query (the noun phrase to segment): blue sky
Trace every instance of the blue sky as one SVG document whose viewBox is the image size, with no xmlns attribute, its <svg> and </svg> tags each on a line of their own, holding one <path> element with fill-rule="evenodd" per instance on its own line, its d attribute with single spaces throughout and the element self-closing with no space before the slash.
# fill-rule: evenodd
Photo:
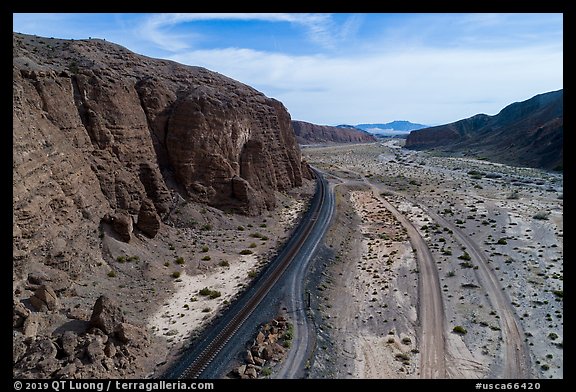
<svg viewBox="0 0 576 392">
<path fill-rule="evenodd" d="M 403 120 L 433 125 L 451 122 L 479 113 L 494 114 L 510 103 L 525 100 L 537 94 L 563 88 L 563 14 L 437 14 L 220 14 L 13 14 L 13 31 L 50 37 L 82 39 L 89 37 L 105 38 L 146 56 L 171 59 L 185 64 L 203 66 L 250 85 L 284 103 L 294 119 L 329 125 L 385 122 Z"/>
</svg>

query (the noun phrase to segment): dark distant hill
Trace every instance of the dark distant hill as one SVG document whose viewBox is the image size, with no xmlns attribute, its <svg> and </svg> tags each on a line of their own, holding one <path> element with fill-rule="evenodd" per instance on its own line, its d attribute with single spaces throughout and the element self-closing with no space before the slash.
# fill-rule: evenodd
<svg viewBox="0 0 576 392">
<path fill-rule="evenodd" d="M 558 170 L 562 168 L 563 152 L 563 89 L 534 96 L 526 101 L 514 103 L 504 108 L 496 115 L 492 116 L 481 114 L 449 124 L 412 131 L 408 136 L 405 147 L 412 149 L 436 149 L 441 151 L 464 154 L 479 157 L 506 164 Z"/>
<path fill-rule="evenodd" d="M 409 122 L 409 121 L 402 120 L 400 121 L 394 121 L 387 123 L 359 124 L 354 127 L 364 130 L 369 133 L 380 136 L 402 136 L 406 137 L 410 131 L 425 128 L 429 125 L 418 124 Z"/>
<path fill-rule="evenodd" d="M 293 120 L 292 124 L 298 143 L 303 144 L 326 143 L 364 143 L 375 142 L 376 138 L 363 130 L 347 125 L 334 126 L 318 125 L 306 122 Z"/>
</svg>

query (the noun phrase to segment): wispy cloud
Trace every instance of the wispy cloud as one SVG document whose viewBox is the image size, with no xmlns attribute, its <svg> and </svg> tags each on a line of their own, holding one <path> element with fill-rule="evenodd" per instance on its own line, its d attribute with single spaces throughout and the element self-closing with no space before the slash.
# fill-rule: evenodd
<svg viewBox="0 0 576 392">
<path fill-rule="evenodd" d="M 174 52 L 192 47 L 191 42 L 201 37 L 174 33 L 171 29 L 176 25 L 189 22 L 224 20 L 229 21 L 252 21 L 288 23 L 305 27 L 309 40 L 325 47 L 330 47 L 334 46 L 333 24 L 329 14 L 314 14 L 304 13 L 300 14 L 278 13 L 173 13 L 153 15 L 147 18 L 137 30 L 146 38 L 165 49 Z"/>
<path fill-rule="evenodd" d="M 454 121 L 483 111 L 495 115 L 506 103 L 527 99 L 536 94 L 551 90 L 549 86 L 562 87 L 562 48 L 558 46 L 541 46 L 511 50 L 457 49 L 406 51 L 392 53 L 370 54 L 358 57 L 298 56 L 236 48 L 195 51 L 174 55 L 172 59 L 183 63 L 204 66 L 253 86 L 283 101 L 295 118 L 322 123 L 364 122 L 403 119 L 430 124 Z M 485 101 L 485 105 L 478 105 L 478 101 Z"/>
<path fill-rule="evenodd" d="M 563 14 L 362 14 L 216 13 L 192 14 L 172 13 L 163 14 L 14 14 L 14 30 L 26 33 L 66 38 L 101 37 L 148 56 L 168 58 L 187 64 L 203 66 L 248 84 L 284 102 L 294 118 L 321 123 L 383 122 L 400 119 L 429 124 L 449 122 L 481 112 L 493 115 L 509 103 L 526 99 L 536 94 L 563 88 Z"/>
</svg>

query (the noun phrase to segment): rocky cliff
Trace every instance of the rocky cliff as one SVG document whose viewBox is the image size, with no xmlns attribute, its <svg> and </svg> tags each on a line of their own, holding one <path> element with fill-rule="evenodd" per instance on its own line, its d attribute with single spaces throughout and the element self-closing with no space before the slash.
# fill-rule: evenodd
<svg viewBox="0 0 576 392">
<path fill-rule="evenodd" d="M 298 143 L 303 144 L 326 143 L 367 143 L 376 141 L 375 137 L 359 129 L 352 127 L 338 127 L 322 125 L 318 125 L 302 121 L 293 120 L 292 125 L 297 138 Z"/>
<path fill-rule="evenodd" d="M 509 105 L 493 116 L 481 114 L 449 124 L 412 131 L 408 136 L 405 148 L 426 149 L 435 148 L 444 152 L 463 153 L 513 165 L 552 169 L 561 169 L 563 158 L 563 90 L 538 95 L 528 100 Z"/>
<path fill-rule="evenodd" d="M 96 330 L 76 338 L 68 363 L 63 361 L 62 342 L 37 337 L 37 331 L 62 324 L 85 330 L 89 326 L 83 306 L 94 304 L 98 290 L 107 291 L 118 299 L 122 297 L 114 283 L 107 283 L 105 269 L 118 252 L 150 252 L 160 249 L 159 241 L 147 249 L 145 240 L 157 237 L 179 201 L 211 206 L 227 212 L 256 215 L 276 207 L 276 192 L 298 187 L 309 173 L 302 161 L 289 114 L 283 105 L 248 86 L 209 70 L 141 56 L 117 45 L 100 40 L 71 40 L 51 39 L 14 33 L 13 38 L 13 209 L 14 367 L 19 377 L 54 377 L 58 368 L 70 365 L 67 376 L 94 377 L 106 370 L 106 366 L 116 367 L 118 376 L 134 373 L 129 359 L 142 354 L 149 343 L 131 349 L 121 332 Z M 122 280 L 142 301 L 132 301 L 134 307 L 145 307 L 148 300 L 133 284 L 136 278 L 145 283 L 148 275 L 162 267 L 148 261 L 135 270 L 127 269 Z M 107 341 L 116 342 L 119 354 L 101 356 Z M 86 359 L 84 347 L 94 343 L 94 357 Z M 193 225 L 206 214 L 202 214 L 186 217 Z M 49 360 L 45 368 L 36 366 L 45 355 Z M 79 368 L 93 362 L 94 368 Z M 115 276 L 113 267 L 107 276 Z"/>
<path fill-rule="evenodd" d="M 128 241 L 132 230 L 137 229 L 151 236 L 156 232 L 162 217 L 169 211 L 174 193 L 221 209 L 256 214 L 275 207 L 275 192 L 302 185 L 302 174 L 300 154 L 287 111 L 281 103 L 267 97 L 250 87 L 208 70 L 139 56 L 119 46 L 99 40 L 67 41 L 13 34 L 14 205 L 16 238 L 30 237 L 41 226 L 52 227 L 69 219 L 87 224 L 112 223 Z"/>
</svg>

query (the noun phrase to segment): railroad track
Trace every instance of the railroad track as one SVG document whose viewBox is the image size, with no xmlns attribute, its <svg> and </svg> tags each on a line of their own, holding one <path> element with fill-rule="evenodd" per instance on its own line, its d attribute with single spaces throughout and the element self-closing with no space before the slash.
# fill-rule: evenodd
<svg viewBox="0 0 576 392">
<path fill-rule="evenodd" d="M 208 366 L 232 338 L 242 325 L 254 311 L 292 262 L 316 224 L 319 215 L 325 200 L 325 195 L 327 191 L 327 182 L 317 170 L 313 169 L 317 183 L 317 189 L 307 213 L 303 218 L 290 239 L 276 257 L 255 281 L 253 287 L 245 292 L 235 303 L 245 303 L 241 306 L 231 306 L 228 310 L 229 314 L 221 316 L 213 327 L 218 333 L 213 337 L 208 334 L 196 344 L 204 346 L 198 354 L 190 352 L 183 355 L 181 361 L 168 372 L 165 378 L 188 379 L 199 378 Z"/>
</svg>

